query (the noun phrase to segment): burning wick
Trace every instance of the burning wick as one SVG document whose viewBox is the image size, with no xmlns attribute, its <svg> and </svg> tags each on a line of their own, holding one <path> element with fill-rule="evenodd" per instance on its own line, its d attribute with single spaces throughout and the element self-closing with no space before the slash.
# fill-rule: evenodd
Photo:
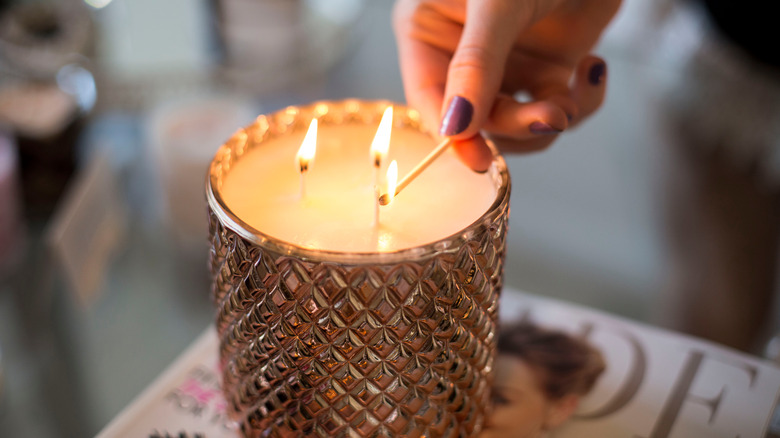
<svg viewBox="0 0 780 438">
<path fill-rule="evenodd" d="M 306 194 L 306 186 L 305 182 L 306 178 L 306 174 L 313 163 L 316 150 L 317 134 L 317 119 L 313 119 L 301 145 L 296 155 L 300 174 L 300 198 L 303 199 Z"/>
<path fill-rule="evenodd" d="M 382 162 L 386 157 L 388 153 L 390 142 L 390 135 L 392 127 L 393 115 L 393 107 L 389 106 L 384 112 L 374 138 L 371 145 L 371 152 L 374 169 L 374 184 L 378 186 L 379 184 L 379 172 Z"/>
<path fill-rule="evenodd" d="M 393 193 L 395 192 L 398 176 L 398 169 L 396 160 L 393 160 L 388 167 L 386 178 L 387 193 Z M 380 199 L 378 187 L 375 187 L 375 216 L 374 225 L 376 228 L 379 224 L 380 204 Z M 389 199 L 384 205 L 388 205 L 392 201 L 393 197 L 389 197 Z"/>
<path fill-rule="evenodd" d="M 387 205 L 413 180 L 434 161 L 448 149 L 451 144 L 450 139 L 445 139 L 427 156 L 410 171 L 397 185 L 393 185 L 394 189 L 392 189 L 388 183 L 388 190 L 378 198 L 379 205 Z"/>
</svg>

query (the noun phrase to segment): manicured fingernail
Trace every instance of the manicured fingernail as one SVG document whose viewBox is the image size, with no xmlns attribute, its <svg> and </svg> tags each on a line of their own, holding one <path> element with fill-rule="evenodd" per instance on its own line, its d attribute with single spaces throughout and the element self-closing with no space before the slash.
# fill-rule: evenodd
<svg viewBox="0 0 780 438">
<path fill-rule="evenodd" d="M 588 74 L 588 79 L 591 84 L 595 86 L 601 84 L 604 78 L 606 71 L 606 65 L 602 62 L 598 62 L 591 67 Z"/>
<path fill-rule="evenodd" d="M 449 105 L 441 122 L 440 131 L 440 135 L 445 136 L 452 136 L 463 132 L 469 125 L 472 119 L 474 110 L 471 102 L 465 98 L 460 96 L 454 96 Z"/>
<path fill-rule="evenodd" d="M 553 127 L 546 123 L 539 121 L 533 121 L 529 126 L 529 130 L 534 134 L 557 134 L 562 132 L 562 130 Z"/>
</svg>

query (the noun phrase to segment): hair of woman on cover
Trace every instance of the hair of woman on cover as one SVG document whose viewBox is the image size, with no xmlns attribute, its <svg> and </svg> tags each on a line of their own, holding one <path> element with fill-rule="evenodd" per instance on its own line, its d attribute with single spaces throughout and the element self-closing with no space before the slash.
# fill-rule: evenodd
<svg viewBox="0 0 780 438">
<path fill-rule="evenodd" d="M 602 354 L 595 348 L 583 340 L 563 332 L 546 329 L 531 323 L 523 322 L 503 327 L 499 332 L 498 343 L 498 352 L 518 358 L 538 373 L 540 386 L 547 397 L 551 400 L 558 400 L 569 394 L 584 395 L 590 391 L 606 367 Z"/>
</svg>

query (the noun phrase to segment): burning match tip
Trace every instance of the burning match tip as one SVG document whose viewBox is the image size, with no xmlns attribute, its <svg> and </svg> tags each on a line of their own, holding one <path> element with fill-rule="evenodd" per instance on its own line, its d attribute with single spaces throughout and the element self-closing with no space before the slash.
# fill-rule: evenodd
<svg viewBox="0 0 780 438">
<path fill-rule="evenodd" d="M 382 194 L 379 198 L 378 200 L 379 204 L 383 206 L 388 205 L 390 201 L 389 196 L 389 194 Z"/>
</svg>

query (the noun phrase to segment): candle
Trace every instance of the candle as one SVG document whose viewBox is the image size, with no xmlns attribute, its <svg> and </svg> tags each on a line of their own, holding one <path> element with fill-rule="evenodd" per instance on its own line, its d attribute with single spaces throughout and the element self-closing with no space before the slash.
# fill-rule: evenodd
<svg viewBox="0 0 780 438">
<path fill-rule="evenodd" d="M 378 203 L 372 142 L 375 137 L 391 142 L 387 157 L 381 157 L 382 190 L 391 191 L 398 174 L 414 167 L 435 145 L 434 139 L 422 130 L 417 111 L 395 107 L 391 132 L 377 133 L 380 115 L 387 110 L 387 102 L 322 102 L 257 118 L 256 123 L 239 131 L 218 151 L 210 167 L 207 190 L 211 244 L 212 299 L 217 308 L 216 328 L 220 338 L 220 365 L 228 415 L 239 424 L 245 436 L 446 436 L 475 437 L 480 433 L 489 405 L 509 204 L 509 179 L 505 163 L 499 155 L 485 175 L 474 174 L 447 152 L 385 206 L 377 224 L 373 215 Z M 296 155 L 315 118 L 317 122 L 316 165 L 306 166 L 306 196 L 299 195 L 300 161 Z"/>
<path fill-rule="evenodd" d="M 222 185 L 222 196 L 228 208 L 252 228 L 270 236 L 301 247 L 344 252 L 385 252 L 402 250 L 429 243 L 449 236 L 468 226 L 486 212 L 496 198 L 496 186 L 490 174 L 477 174 L 462 164 L 452 152 L 445 153 L 388 206 L 381 208 L 378 228 L 374 223 L 375 205 L 374 172 L 370 161 L 366 159 L 378 124 L 331 124 L 321 123 L 317 132 L 316 167 L 312 166 L 305 172 L 306 196 L 302 201 L 299 195 L 299 171 L 292 163 L 296 163 L 296 155 L 307 134 L 303 129 L 267 141 L 247 153 L 231 168 Z M 394 160 L 398 163 L 398 172 L 403 175 L 412 168 L 436 146 L 436 139 L 415 129 L 397 126 L 392 129 L 386 162 Z"/>
<path fill-rule="evenodd" d="M 374 180 L 378 190 L 381 166 L 387 155 L 390 144 L 390 140 L 393 121 L 393 107 L 389 106 L 384 112 L 378 128 L 371 144 L 371 151 L 372 163 L 374 167 Z"/>
<path fill-rule="evenodd" d="M 304 200 L 306 197 L 306 186 L 307 174 L 311 165 L 313 165 L 313 161 L 316 153 L 317 131 L 318 124 L 316 119 L 312 120 L 312 121 L 300 147 L 296 155 L 296 160 L 298 164 L 298 170 L 300 177 L 300 200 Z M 272 180 L 269 185 L 272 185 L 276 182 Z"/>
</svg>

